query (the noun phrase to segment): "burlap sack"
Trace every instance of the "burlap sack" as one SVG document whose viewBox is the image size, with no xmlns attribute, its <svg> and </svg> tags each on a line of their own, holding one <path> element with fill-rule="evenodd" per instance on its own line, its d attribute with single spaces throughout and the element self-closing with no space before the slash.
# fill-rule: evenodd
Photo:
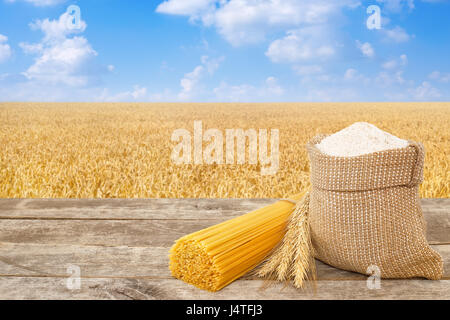
<svg viewBox="0 0 450 320">
<path fill-rule="evenodd" d="M 330 265 L 346 270 L 369 274 L 368 266 L 376 266 L 380 269 L 382 278 L 399 278 L 422 277 L 430 279 L 441 279 L 443 271 L 443 262 L 441 256 L 428 245 L 425 235 L 425 225 L 418 192 L 418 187 L 423 178 L 424 149 L 421 144 L 411 142 L 407 148 L 389 150 L 353 157 L 336 157 L 323 154 L 316 146 L 326 135 L 318 135 L 307 146 L 311 165 L 310 224 L 312 241 L 316 258 Z"/>
</svg>

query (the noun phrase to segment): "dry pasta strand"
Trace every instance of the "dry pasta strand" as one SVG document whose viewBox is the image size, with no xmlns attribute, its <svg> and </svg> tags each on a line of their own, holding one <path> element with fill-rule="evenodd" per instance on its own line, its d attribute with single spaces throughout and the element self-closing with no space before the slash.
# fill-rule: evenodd
<svg viewBox="0 0 450 320">
<path fill-rule="evenodd" d="M 260 264 L 284 237 L 289 218 L 293 211 L 295 205 L 285 201 L 279 201 L 273 204 L 244 215 L 187 235 L 177 240 L 170 250 L 170 260 L 169 267 L 173 276 L 199 288 L 211 291 L 218 291 L 224 287 L 253 269 Z M 291 198 L 296 201 L 302 199 L 302 193 Z M 300 253 L 294 253 L 297 257 Z"/>
</svg>

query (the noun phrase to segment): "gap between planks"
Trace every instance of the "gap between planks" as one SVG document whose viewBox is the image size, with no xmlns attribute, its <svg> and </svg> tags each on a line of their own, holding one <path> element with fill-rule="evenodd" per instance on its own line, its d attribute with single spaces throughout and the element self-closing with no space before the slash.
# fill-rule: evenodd
<svg viewBox="0 0 450 320">
<path fill-rule="evenodd" d="M 169 260 L 168 255 L 169 247 L 144 247 L 140 248 L 120 247 L 98 247 L 94 246 L 86 247 L 74 245 L 62 245 L 10 244 L 6 243 L 0 246 L 0 274 L 14 276 L 50 276 L 67 277 L 67 266 L 72 265 L 79 266 L 83 277 L 94 277 L 143 278 L 172 279 L 168 267 Z M 367 276 L 338 269 L 317 261 L 318 279 L 323 280 L 364 280 Z M 444 262 L 444 278 L 450 277 L 450 246 L 431 246 L 442 255 Z M 252 276 L 246 276 L 245 279 L 257 279 Z"/>
<path fill-rule="evenodd" d="M 196 220 L 200 219 L 205 220 L 225 219 L 235 217 L 276 202 L 278 199 L 0 199 L 0 219 L 47 219 L 76 220 L 84 219 L 119 220 L 133 220 L 137 221 L 150 220 Z M 421 202 L 424 214 L 441 214 L 450 215 L 450 199 L 422 199 Z"/>
<path fill-rule="evenodd" d="M 47 244 L 52 244 L 112 246 L 147 247 L 152 246 L 171 246 L 175 240 L 185 235 L 203 229 L 224 220 L 212 220 L 168 220 L 134 221 L 123 220 L 119 221 L 107 220 L 69 220 L 0 220 L 0 242 L 10 243 Z M 427 239 L 430 244 L 450 243 L 450 215 L 434 214 L 425 216 L 428 225 L 427 232 Z"/>
<path fill-rule="evenodd" d="M 237 216 L 274 202 L 273 199 L 184 199 L 112 200 L 87 200 L 92 206 L 81 206 L 86 200 L 70 200 L 71 206 L 66 206 L 66 200 L 0 200 L 0 257 L 2 244 L 29 247 L 26 254 L 16 251 L 11 262 L 24 270 L 34 266 L 21 265 L 37 247 L 41 247 L 41 263 L 54 264 L 59 257 L 59 262 L 78 262 L 67 258 L 62 258 L 52 250 L 53 243 L 61 243 L 62 247 L 72 247 L 76 258 L 76 250 L 84 251 L 94 248 L 105 260 L 95 261 L 96 254 L 91 263 L 83 266 L 91 270 L 102 269 L 104 274 L 106 261 L 116 259 L 116 270 L 111 272 L 116 275 L 106 277 L 92 272 L 81 277 L 88 282 L 107 281 L 119 284 L 118 292 L 130 289 L 122 284 L 137 281 L 152 286 L 156 283 L 167 282 L 183 296 L 192 290 L 167 275 L 167 246 L 155 252 L 162 259 L 153 264 L 143 261 L 135 268 L 144 270 L 164 269 L 165 275 L 146 275 L 116 274 L 120 271 L 129 267 L 127 257 L 123 256 L 115 257 L 117 250 L 132 255 L 134 250 L 154 250 L 156 245 L 170 245 L 178 236 Z M 426 199 L 422 201 L 425 216 L 433 232 L 428 234 L 438 242 L 432 246 L 439 251 L 445 250 L 445 266 L 449 265 L 450 255 L 449 238 L 450 199 Z M 25 288 L 29 279 L 36 279 L 36 284 L 46 289 L 47 279 L 51 282 L 68 278 L 63 269 L 61 273 L 39 271 L 35 274 L 21 274 L 13 271 L 4 274 L 7 269 L 0 263 L 0 284 L 9 283 L 7 279 L 17 279 L 17 284 Z M 367 277 L 323 265 L 318 266 L 327 277 L 319 279 L 320 285 L 329 286 L 333 283 L 346 283 L 350 290 L 356 284 L 361 284 Z M 383 280 L 389 287 L 393 282 L 407 290 L 416 287 L 429 287 L 430 292 L 449 298 L 449 273 L 447 269 L 443 280 L 432 285 L 426 280 Z M 261 280 L 245 277 L 234 285 L 240 287 L 243 283 L 250 285 Z M 111 207 L 100 205 L 103 203 L 114 203 Z M 137 221 L 144 223 L 137 227 L 132 224 Z M 193 295 L 201 299 L 202 295 L 194 291 Z M 25 296 L 34 294 L 22 292 L 19 296 Z M 137 213 L 137 219 L 128 217 Z M 12 244 L 4 240 L 16 240 Z M 73 208 L 76 203 L 82 208 Z M 29 207 L 39 203 L 35 209 Z M 209 293 L 203 297 L 212 298 Z M 98 232 L 104 233 L 98 238 Z M 108 256 L 108 250 L 114 251 Z M 337 298 L 341 292 L 335 292 Z M 49 210 L 48 205 L 55 207 Z M 63 217 L 68 213 L 71 217 Z M 21 239 L 25 242 L 17 243 Z"/>
<path fill-rule="evenodd" d="M 450 299 L 450 280 L 433 281 L 411 280 L 392 280 L 386 281 L 382 280 L 380 289 L 370 290 L 365 281 L 322 281 L 317 283 L 317 290 L 300 290 L 281 284 L 274 284 L 270 289 L 264 289 L 264 281 L 260 280 L 256 281 L 243 280 L 237 281 L 217 292 L 213 293 L 200 290 L 175 279 L 156 280 L 134 279 L 107 279 L 103 278 L 83 279 L 79 290 L 68 290 L 66 284 L 66 280 L 59 278 L 0 278 L 0 284 L 5 290 L 0 292 L 0 299 L 137 299 L 188 299 L 192 300 L 215 299 L 268 299 L 272 300 L 324 299 Z"/>
</svg>

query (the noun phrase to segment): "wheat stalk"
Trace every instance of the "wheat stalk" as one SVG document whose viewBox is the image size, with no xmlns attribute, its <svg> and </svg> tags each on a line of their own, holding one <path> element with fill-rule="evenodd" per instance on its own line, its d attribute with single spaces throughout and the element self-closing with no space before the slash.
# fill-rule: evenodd
<svg viewBox="0 0 450 320">
<path fill-rule="evenodd" d="M 16 103 L 0 103 L 0 198 L 280 198 L 290 194 L 297 194 L 310 186 L 308 156 L 304 145 L 318 133 L 333 133 L 357 121 L 366 121 L 403 139 L 423 142 L 427 153 L 424 171 L 424 181 L 419 189 L 422 198 L 446 198 L 450 197 L 450 110 L 450 103 L 339 103 L 215 104 L 161 104 L 31 103 Z M 193 120 L 203 120 L 204 130 L 216 128 L 223 132 L 228 128 L 280 128 L 280 158 L 279 169 L 275 175 L 261 175 L 261 164 L 225 165 L 177 165 L 171 161 L 171 151 L 176 144 L 171 141 L 172 131 L 182 128 L 193 133 Z M 209 144 L 204 141 L 203 148 Z"/>
<path fill-rule="evenodd" d="M 309 204 L 310 194 L 308 192 L 295 206 L 286 229 L 286 233 L 283 239 L 273 252 L 256 272 L 259 277 L 281 281 L 291 280 L 296 288 L 303 288 L 306 279 L 316 280 L 316 271 L 308 220 Z"/>
</svg>

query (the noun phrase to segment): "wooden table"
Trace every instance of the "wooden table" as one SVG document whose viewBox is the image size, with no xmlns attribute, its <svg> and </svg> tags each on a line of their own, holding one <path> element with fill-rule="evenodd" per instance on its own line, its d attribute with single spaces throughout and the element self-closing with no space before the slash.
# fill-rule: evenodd
<svg viewBox="0 0 450 320">
<path fill-rule="evenodd" d="M 443 281 L 432 281 L 420 279 L 402 280 L 382 280 L 380 289 L 368 289 L 365 276 L 336 269 L 318 262 L 318 277 L 317 292 L 303 291 L 279 284 L 263 289 L 263 281 L 246 276 L 216 293 L 205 292 L 171 277 L 168 267 L 168 250 L 174 240 L 181 236 L 272 203 L 272 199 L 205 199 L 79 200 L 6 199 L 0 201 L 0 299 L 373 299 L 450 299 L 450 199 L 423 199 L 422 204 L 428 225 L 427 238 L 432 247 L 443 256 L 445 268 Z M 68 270 L 81 271 L 81 280 L 79 290 Z"/>
</svg>

